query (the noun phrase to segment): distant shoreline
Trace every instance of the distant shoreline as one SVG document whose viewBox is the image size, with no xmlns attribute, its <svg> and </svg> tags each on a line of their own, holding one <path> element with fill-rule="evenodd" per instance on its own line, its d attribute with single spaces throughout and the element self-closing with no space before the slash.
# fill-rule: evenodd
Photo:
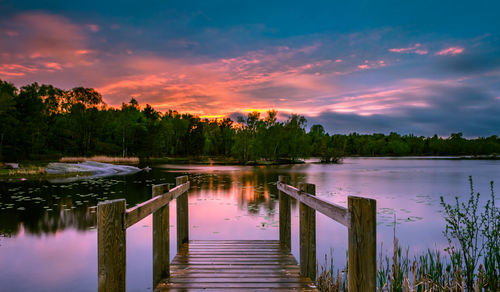
<svg viewBox="0 0 500 292">
<path fill-rule="evenodd" d="M 66 157 L 56 161 L 70 161 L 74 163 L 88 161 L 105 161 L 113 164 L 151 166 L 161 164 L 180 164 L 211 165 L 225 165 L 258 166 L 289 165 L 315 163 L 321 164 L 320 158 L 298 159 L 293 160 L 289 159 L 284 159 L 277 161 L 271 161 L 261 160 L 245 162 L 241 162 L 229 157 L 211 157 L 199 156 L 169 157 L 142 159 L 135 157 L 124 158 L 99 156 L 100 157 Z M 50 174 L 45 172 L 45 165 L 48 161 L 23 161 L 20 165 L 19 169 L 0 169 L 0 181 L 24 179 L 47 179 L 87 175 L 89 173 L 77 173 L 79 172 L 60 174 Z M 500 156 L 496 155 L 484 155 L 478 156 L 467 155 L 463 156 L 353 156 L 343 157 L 342 159 L 356 158 L 373 159 L 416 160 L 500 160 Z M 54 162 L 54 160 L 49 161 Z"/>
</svg>

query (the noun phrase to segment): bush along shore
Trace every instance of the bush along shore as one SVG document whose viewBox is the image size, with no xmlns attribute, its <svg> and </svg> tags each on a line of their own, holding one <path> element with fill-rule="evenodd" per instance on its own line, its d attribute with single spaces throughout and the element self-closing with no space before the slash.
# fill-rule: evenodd
<svg viewBox="0 0 500 292">
<path fill-rule="evenodd" d="M 479 193 L 474 193 L 472 178 L 470 178 L 470 196 L 467 202 L 461 202 L 457 197 L 453 203 L 447 203 L 441 196 L 441 204 L 446 225 L 443 235 L 447 238 L 449 245 L 444 251 L 428 249 L 426 253 L 411 258 L 408 256 L 409 248 L 403 251 L 396 236 L 393 241 L 393 254 L 384 256 L 381 249 L 378 260 L 377 283 L 378 291 L 401 291 L 405 292 L 416 291 L 448 291 L 452 292 L 467 291 L 500 291 L 500 236 L 500 210 L 495 204 L 495 195 L 492 181 L 490 186 L 491 196 L 487 201 L 483 209 L 479 212 Z M 332 259 L 329 265 L 325 255 L 325 263 L 320 267 L 316 284 L 320 291 L 327 292 L 334 292 L 347 291 L 348 267 L 335 270 Z"/>
</svg>

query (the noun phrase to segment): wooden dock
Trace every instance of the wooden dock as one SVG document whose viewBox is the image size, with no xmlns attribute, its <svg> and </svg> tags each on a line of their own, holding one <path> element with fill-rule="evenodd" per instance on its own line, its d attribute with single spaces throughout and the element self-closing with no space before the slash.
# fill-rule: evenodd
<svg viewBox="0 0 500 292">
<path fill-rule="evenodd" d="M 279 192 L 279 240 L 189 240 L 189 225 L 188 194 L 190 183 L 187 176 L 176 177 L 176 186 L 171 188 L 170 184 L 153 185 L 151 199 L 127 210 L 125 198 L 99 203 L 97 208 L 98 242 L 98 292 L 126 292 L 126 229 L 150 215 L 153 214 L 153 244 L 152 248 L 153 264 L 152 283 L 157 291 L 318 291 L 312 282 L 316 279 L 316 212 L 319 212 L 348 228 L 348 266 L 347 285 L 350 292 L 376 292 L 376 200 L 352 196 L 348 196 L 348 208 L 336 205 L 315 196 L 315 185 L 302 183 L 296 188 L 291 185 L 288 177 L 280 176 L 276 186 Z M 294 198 L 299 204 L 299 239 L 300 267 L 291 253 L 291 202 Z M 177 254 L 170 263 L 170 242 L 169 203 L 176 199 L 177 233 Z"/>
<path fill-rule="evenodd" d="M 175 257 L 170 265 L 170 278 L 160 281 L 155 291 L 235 291 L 318 291 L 309 277 L 300 277 L 300 269 L 295 259 L 287 248 L 283 248 L 278 240 L 193 240 L 185 243 Z"/>
</svg>

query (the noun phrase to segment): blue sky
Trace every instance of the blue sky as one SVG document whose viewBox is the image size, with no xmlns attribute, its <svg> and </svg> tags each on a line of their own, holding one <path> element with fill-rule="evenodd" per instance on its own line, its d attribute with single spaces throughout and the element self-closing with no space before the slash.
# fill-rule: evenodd
<svg viewBox="0 0 500 292">
<path fill-rule="evenodd" d="M 49 83 L 67 89 L 78 86 L 92 87 L 100 91 L 108 105 L 119 106 L 134 96 L 142 105 L 148 103 L 161 110 L 175 109 L 205 116 L 233 116 L 255 110 L 277 109 L 284 117 L 292 112 L 307 116 L 308 124 L 322 123 L 329 132 L 342 133 L 396 132 L 447 136 L 452 132 L 462 132 L 467 136 L 499 135 L 500 129 L 500 2 L 496 1 L 126 1 L 120 2 L 98 1 L 0 1 L 0 79 L 12 82 L 18 86 L 33 82 Z"/>
</svg>

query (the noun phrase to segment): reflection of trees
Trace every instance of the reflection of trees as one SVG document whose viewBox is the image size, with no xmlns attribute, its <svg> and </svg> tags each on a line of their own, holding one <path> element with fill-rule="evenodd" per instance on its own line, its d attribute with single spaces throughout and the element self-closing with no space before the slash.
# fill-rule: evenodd
<svg viewBox="0 0 500 292">
<path fill-rule="evenodd" d="M 65 229 L 87 230 L 96 225 L 96 212 L 95 207 L 102 197 L 109 199 L 126 198 L 128 208 L 151 198 L 151 184 L 173 182 L 178 173 L 166 172 L 154 170 L 150 173 L 138 173 L 134 175 L 120 178 L 119 182 L 111 178 L 82 182 L 57 185 L 53 185 L 42 182 L 26 182 L 21 185 L 17 184 L 0 183 L 0 201 L 3 206 L 12 205 L 12 207 L 0 211 L 0 236 L 16 236 L 23 228 L 26 233 L 38 235 L 52 234 Z M 259 214 L 263 209 L 270 217 L 274 216 L 278 198 L 278 193 L 275 183 L 278 179 L 278 175 L 288 172 L 289 168 L 271 167 L 237 167 L 230 171 L 219 171 L 208 173 L 203 169 L 198 173 L 189 175 L 192 185 L 190 197 L 201 197 L 222 198 L 227 201 L 237 202 L 238 208 L 249 214 Z M 28 200 L 17 201 L 14 196 L 15 192 L 8 189 L 14 187 L 23 192 L 23 196 L 30 196 Z M 290 173 L 293 183 L 304 177 L 296 173 Z M 20 207 L 26 208 L 23 210 L 16 210 Z M 33 198 L 41 197 L 39 201 Z M 291 205 L 296 205 L 293 199 Z M 31 193 L 35 188 L 37 192 Z"/>
<path fill-rule="evenodd" d="M 218 172 L 201 174 L 194 175 L 190 177 L 193 188 L 190 193 L 190 196 L 199 197 L 206 196 L 208 194 L 215 196 L 222 196 L 228 199 L 234 195 L 240 209 L 245 210 L 251 214 L 258 214 L 263 206 L 269 215 L 274 213 L 278 198 L 278 191 L 275 183 L 278 179 L 279 172 L 279 168 L 261 167 L 255 167 L 253 168 L 243 168 L 239 171 Z M 296 173 L 289 173 L 292 177 L 292 181 L 297 181 L 298 178 Z M 295 200 L 292 200 L 292 204 L 295 205 Z M 201 191 L 195 191 L 196 187 Z"/>
<path fill-rule="evenodd" d="M 53 206 L 52 211 L 47 211 L 42 208 L 33 206 L 27 206 L 25 210 L 21 212 L 14 210 L 0 213 L 0 233 L 16 236 L 20 231 L 22 225 L 25 232 L 36 235 L 49 234 L 55 234 L 56 232 L 70 228 L 83 231 L 87 230 L 96 224 L 96 216 L 95 209 L 89 209 L 92 205 L 88 204 L 82 205 L 72 209 L 73 203 L 71 199 L 61 200 L 57 206 Z"/>
</svg>

